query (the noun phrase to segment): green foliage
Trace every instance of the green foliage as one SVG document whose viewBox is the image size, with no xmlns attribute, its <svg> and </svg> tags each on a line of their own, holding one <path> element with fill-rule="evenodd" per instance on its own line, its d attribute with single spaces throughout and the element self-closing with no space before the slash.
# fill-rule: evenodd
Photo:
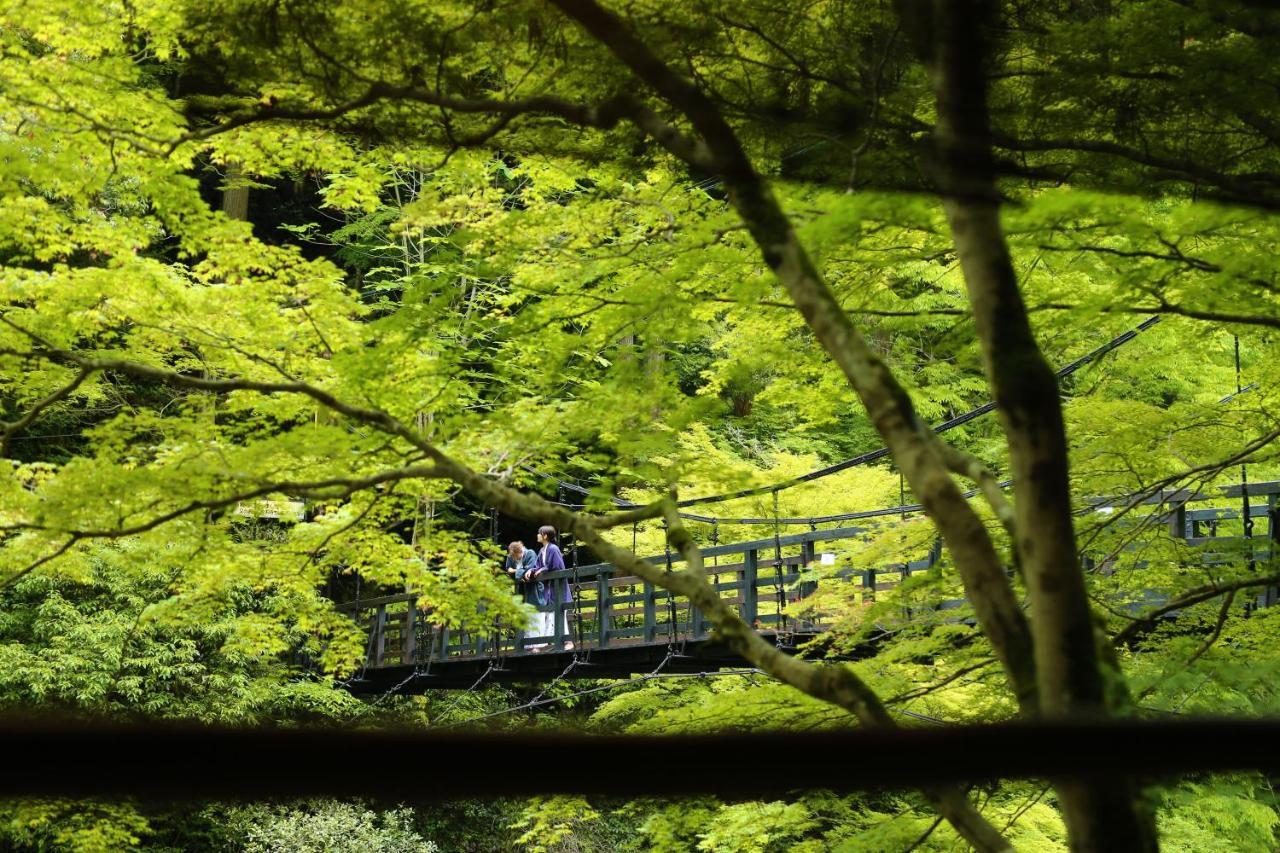
<svg viewBox="0 0 1280 853">
<path fill-rule="evenodd" d="M 1276 809 L 1275 795 L 1269 783 L 1256 777 L 1232 777 L 1228 776 L 1183 783 L 1169 790 L 1166 795 L 1165 807 L 1160 814 L 1160 826 L 1163 848 L 1178 853 L 1185 851 L 1221 851 L 1251 849 L 1266 849 L 1274 845 L 1280 814 Z"/>
<path fill-rule="evenodd" d="M 800 803 L 769 802 L 736 804 L 722 807 L 702 833 L 697 849 L 709 851 L 738 851 L 780 849 L 788 842 L 796 840 L 815 825 L 807 809 Z"/>
<path fill-rule="evenodd" d="M 0 707 L 12 713 L 55 708 L 67 713 L 120 718 L 178 718 L 239 725 L 269 721 L 321 724 L 353 723 L 371 718 L 370 709 L 333 684 L 293 670 L 269 651 L 277 629 L 264 630 L 262 615 L 280 607 L 279 593 L 237 587 L 216 601 L 204 601 L 199 613 L 170 618 L 160 615 L 178 607 L 172 594 L 178 571 L 156 567 L 142 572 L 107 548 L 82 577 L 31 575 L 0 594 Z M 24 850 L 112 851 L 148 845 L 163 817 L 125 803 L 51 800 L 0 803 L 0 837 Z M 294 627 L 291 641 L 301 643 L 303 635 Z"/>
<path fill-rule="evenodd" d="M 325 403 L 378 409 L 473 470 L 525 489 L 542 488 L 537 469 L 590 481 L 592 510 L 614 497 L 699 496 L 782 481 L 881 444 L 877 431 L 716 185 L 623 124 L 586 132 L 553 119 L 442 112 L 422 99 L 357 99 L 370 83 L 422 84 L 468 99 L 550 96 L 592 105 L 637 86 L 596 43 L 541 3 L 216 0 L 95 4 L 0 2 L 0 419 L 10 426 L 0 462 L 0 707 L 220 722 L 453 723 L 505 708 L 508 691 L 392 701 L 375 711 L 336 687 L 360 666 L 365 636 L 330 600 L 347 588 L 415 592 L 424 615 L 447 627 L 525 619 L 474 513 L 417 448 Z M 1222 461 L 1276 429 L 1277 224 L 1273 17 L 1209 3 L 1001 4 L 1000 52 L 991 79 L 1009 247 L 1045 355 L 1062 365 L 1156 312 L 1164 321 L 1063 383 L 1075 499 L 1126 494 L 1163 483 L 1205 489 L 1240 476 Z M 840 303 L 905 387 L 922 422 L 940 422 L 989 398 L 961 271 L 921 152 L 934 117 L 926 78 L 892 3 L 669 3 L 609 4 L 729 114 Z M 401 849 L 523 844 L 532 850 L 620 846 L 618 825 L 640 827 L 624 843 L 682 850 L 955 849 L 960 842 L 914 798 L 808 795 L 778 802 L 609 805 L 555 798 L 461 816 L 471 842 L 345 803 L 228 811 L 246 849 Z M 808 570 L 818 592 L 790 611 L 831 626 L 806 655 L 861 658 L 855 669 L 906 719 L 999 720 L 1015 713 L 1006 683 L 966 608 L 938 609 L 964 595 L 950 560 L 872 596 L 856 572 L 923 556 L 936 530 L 919 518 L 866 523 L 865 536 L 833 545 L 835 565 Z M 1275 713 L 1275 612 L 1243 613 L 1244 598 L 1189 606 L 1121 651 L 1129 695 L 1139 709 L 1178 713 Z M 846 714 L 761 679 L 649 682 L 501 725 L 574 723 L 634 732 L 849 726 Z M 1078 516 L 1081 547 L 1096 562 L 1088 586 L 1109 630 L 1120 630 L 1135 612 L 1208 580 L 1245 577 L 1240 558 L 1212 573 L 1162 532 L 1158 507 Z M 1253 778 L 1211 778 L 1162 790 L 1161 821 L 1169 849 L 1267 849 L 1277 846 L 1272 794 Z M 6 841 L 36 849 L 116 849 L 146 845 L 166 818 L 123 804 L 24 801 L 4 806 Z M 727 501 L 705 511 L 724 518 L 828 515 L 912 501 L 887 460 L 767 497 Z M 1053 802 L 1024 784 L 983 791 L 982 808 L 1021 849 L 1059 849 L 1064 835 Z M 947 434 L 1002 476 L 1007 454 L 997 419 L 986 417 Z M 699 544 L 766 537 L 771 527 L 692 525 Z M 210 201 L 227 186 L 250 187 L 251 222 L 231 220 Z M 610 530 L 611 541 L 661 554 L 660 524 Z M 306 499 L 296 523 L 253 517 L 257 499 Z M 1275 443 L 1249 457 L 1251 479 L 1280 477 Z M 247 120 L 259 108 L 331 120 Z M 154 382 L 120 360 L 186 380 Z M 986 511 L 981 518 L 1004 551 L 1011 543 Z"/>
<path fill-rule="evenodd" d="M 515 841 L 533 853 L 541 853 L 561 849 L 561 843 L 574 836 L 579 828 L 600 818 L 599 813 L 589 805 L 585 799 L 573 797 L 560 797 L 544 798 L 534 797 L 524 809 L 520 819 L 512 826 L 523 832 Z"/>
<path fill-rule="evenodd" d="M 644 848 L 672 853 L 701 850 L 716 853 L 745 853 L 749 851 L 798 851 L 802 853 L 835 850 L 851 853 L 907 849 L 917 843 L 917 849 L 936 851 L 961 851 L 971 849 L 945 825 L 937 825 L 936 819 L 919 800 L 896 795 L 841 796 L 814 791 L 791 801 L 720 803 L 712 799 L 693 799 L 674 802 L 638 803 L 633 806 L 648 812 L 639 826 Z M 991 819 L 1005 829 L 1016 849 L 1047 852 L 1065 850 L 1065 829 L 1055 809 L 1045 801 L 1044 787 L 1016 784 L 978 795 Z"/>
<path fill-rule="evenodd" d="M 441 850 L 462 853 L 486 853 L 491 850 L 516 849 L 515 837 L 520 833 L 510 826 L 521 819 L 524 805 L 521 801 L 496 799 L 461 801 L 414 809 L 419 833 L 434 841 Z"/>
<path fill-rule="evenodd" d="M 282 606 L 278 592 L 236 588 L 217 601 L 204 601 L 199 613 L 168 617 L 166 613 L 181 606 L 171 595 L 177 575 L 173 570 L 153 569 L 138 577 L 106 557 L 83 578 L 65 579 L 32 575 L 2 592 L 4 603 L 0 633 L 0 705 L 13 710 L 51 705 L 81 713 L 179 718 L 234 724 L 271 720 L 352 721 L 365 715 L 365 706 L 335 686 L 291 670 L 261 639 L 276 639 L 274 630 L 264 633 L 262 616 Z M 294 640 L 300 642 L 303 636 L 294 628 Z"/>
<path fill-rule="evenodd" d="M 421 837 L 414 828 L 414 813 L 406 807 L 378 813 L 356 804 L 327 800 L 321 800 L 298 806 L 251 805 L 230 810 L 223 819 L 229 839 L 229 845 L 246 853 L 436 853 L 439 847 Z"/>
<path fill-rule="evenodd" d="M 20 850 L 64 850 L 76 853 L 108 853 L 137 847 L 150 830 L 148 822 L 131 804 L 90 801 L 71 802 L 59 800 L 19 800 L 0 803 L 0 836 Z"/>
</svg>

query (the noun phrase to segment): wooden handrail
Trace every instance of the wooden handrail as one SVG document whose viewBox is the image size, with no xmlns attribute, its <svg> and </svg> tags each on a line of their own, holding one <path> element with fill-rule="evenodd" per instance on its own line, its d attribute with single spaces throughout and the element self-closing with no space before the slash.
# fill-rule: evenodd
<svg viewBox="0 0 1280 853">
<path fill-rule="evenodd" d="M 416 609 L 417 592 L 386 595 L 336 605 L 339 611 L 356 615 L 372 610 L 371 666 L 402 666 L 426 661 L 492 659 L 524 654 L 526 642 L 546 643 L 558 650 L 580 638 L 591 649 L 703 639 L 710 627 L 699 611 L 683 599 L 634 577 L 616 577 L 613 565 L 598 563 L 544 574 L 543 579 L 557 584 L 576 582 L 577 595 L 565 603 L 557 593 L 551 612 L 555 614 L 551 636 L 532 638 L 519 629 L 451 629 L 433 624 L 429 614 L 420 616 Z M 817 582 L 804 580 L 803 567 L 817 558 L 817 544 L 857 538 L 868 532 L 864 527 L 840 527 L 700 549 L 704 558 L 736 555 L 741 559 L 708 568 L 717 594 L 733 605 L 748 623 L 778 633 L 820 630 L 821 616 L 807 616 L 798 623 L 783 607 L 812 594 Z M 1240 509 L 1224 507 L 1187 510 L 1186 502 L 1213 496 L 1183 491 L 1162 493 L 1146 502 L 1183 501 L 1157 516 L 1168 517 L 1170 533 L 1188 544 L 1238 546 L 1244 542 L 1239 535 L 1215 537 L 1198 535 L 1200 523 L 1240 519 Z M 913 573 L 931 568 L 942 553 L 934 546 L 928 557 L 880 567 L 839 568 L 833 577 L 858 584 L 865 600 L 873 600 L 878 590 L 889 589 Z M 1280 481 L 1249 484 L 1249 496 L 1280 495 Z M 1273 497 L 1250 506 L 1250 517 L 1268 517 L 1276 501 Z M 1254 536 L 1259 545 L 1268 543 L 1275 532 Z M 389 606 L 407 604 L 404 614 L 387 612 Z M 669 559 L 663 554 L 645 559 L 661 565 Z M 781 549 L 791 550 L 779 564 L 774 555 Z M 1221 490 L 1239 497 L 1243 490 L 1237 486 Z M 672 553 L 672 564 L 684 561 Z"/>
</svg>

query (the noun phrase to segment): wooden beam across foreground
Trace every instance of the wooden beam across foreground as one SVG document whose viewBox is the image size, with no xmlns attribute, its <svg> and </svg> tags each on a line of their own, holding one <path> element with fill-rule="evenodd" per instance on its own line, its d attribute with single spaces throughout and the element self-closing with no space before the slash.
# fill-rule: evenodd
<svg viewBox="0 0 1280 853">
<path fill-rule="evenodd" d="M 590 735 L 539 731 L 508 733 L 449 730 L 365 731 L 342 729 L 227 729 L 156 723 L 127 725 L 61 720 L 0 719 L 0 748 L 9 758 L 0 777 L 0 796 L 132 797 L 158 802 L 321 796 L 362 797 L 410 803 L 465 798 L 530 795 L 526 779 L 509 771 L 531 754 L 551 756 L 562 766 L 607 767 L 614 770 L 587 774 L 551 773 L 539 782 L 538 794 L 572 793 L 622 797 L 709 794 L 738 799 L 772 798 L 799 789 L 861 790 L 911 788 L 946 782 L 974 783 L 999 778 L 1095 778 L 1131 775 L 1149 779 L 1206 771 L 1280 770 L 1280 720 L 1181 719 L 999 724 L 808 733 L 770 732 L 691 736 Z"/>
</svg>

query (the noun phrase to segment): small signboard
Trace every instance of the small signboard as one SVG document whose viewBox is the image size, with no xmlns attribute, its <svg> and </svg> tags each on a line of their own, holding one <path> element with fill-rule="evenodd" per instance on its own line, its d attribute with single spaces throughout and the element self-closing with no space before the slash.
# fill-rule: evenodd
<svg viewBox="0 0 1280 853">
<path fill-rule="evenodd" d="M 836 565 L 836 553 L 825 552 L 820 554 L 820 564 L 826 566 Z"/>
</svg>

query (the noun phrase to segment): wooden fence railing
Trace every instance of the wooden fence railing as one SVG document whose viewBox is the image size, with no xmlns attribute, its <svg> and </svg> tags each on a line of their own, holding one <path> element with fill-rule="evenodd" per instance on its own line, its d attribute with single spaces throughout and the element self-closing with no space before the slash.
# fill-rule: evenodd
<svg viewBox="0 0 1280 853">
<path fill-rule="evenodd" d="M 416 594 L 408 593 L 371 598 L 338 605 L 338 609 L 351 614 L 368 632 L 368 668 L 530 654 L 530 646 L 597 650 L 704 640 L 711 628 L 702 613 L 688 602 L 636 577 L 618 576 L 610 564 L 593 564 L 543 576 L 556 585 L 553 635 L 531 636 L 520 626 L 447 627 L 433 623 L 430 614 L 415 607 Z M 777 636 L 808 635 L 822 631 L 823 625 L 787 614 L 788 605 L 814 593 L 819 573 L 809 567 L 819 559 L 822 544 L 859 537 L 871 531 L 864 527 L 839 527 L 701 549 L 706 573 L 718 594 L 761 633 Z M 1153 496 L 1143 503 L 1158 506 L 1157 515 L 1172 536 L 1205 548 L 1202 558 L 1211 563 L 1242 559 L 1244 535 L 1224 528 L 1243 518 L 1240 507 L 1189 508 L 1188 503 L 1243 497 L 1243 486 L 1231 486 L 1214 495 L 1172 491 Z M 912 574 L 929 569 L 942 553 L 937 541 L 924 558 L 894 565 L 839 570 L 835 577 L 860 588 L 865 600 L 893 587 Z M 1255 559 L 1266 558 L 1276 548 L 1278 481 L 1248 485 Z M 683 560 L 675 553 L 648 558 L 651 563 L 678 565 Z M 1274 592 L 1260 596 L 1262 605 L 1274 602 Z M 1100 510 L 1119 501 L 1097 501 Z M 565 587 L 571 591 L 569 601 L 562 600 Z"/>
</svg>

